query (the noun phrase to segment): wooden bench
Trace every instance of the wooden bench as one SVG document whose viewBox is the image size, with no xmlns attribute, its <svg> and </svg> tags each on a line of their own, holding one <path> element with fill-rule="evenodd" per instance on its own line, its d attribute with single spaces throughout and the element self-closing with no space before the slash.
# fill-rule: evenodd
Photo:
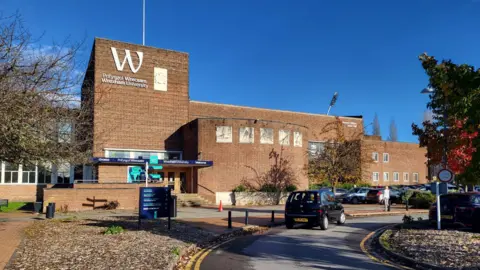
<svg viewBox="0 0 480 270">
<path fill-rule="evenodd" d="M 8 199 L 0 199 L 0 208 L 1 210 L 2 206 L 4 206 L 8 207 Z"/>
</svg>

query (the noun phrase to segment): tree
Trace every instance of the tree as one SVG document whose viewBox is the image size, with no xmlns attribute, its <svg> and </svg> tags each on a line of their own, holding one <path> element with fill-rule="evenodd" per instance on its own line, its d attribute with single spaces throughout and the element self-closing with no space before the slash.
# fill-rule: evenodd
<svg viewBox="0 0 480 270">
<path fill-rule="evenodd" d="M 377 136 L 381 136 L 380 124 L 379 121 L 378 116 L 375 112 L 375 114 L 373 122 L 373 130 L 372 135 Z"/>
<path fill-rule="evenodd" d="M 368 177 L 368 167 L 373 161 L 367 146 L 363 138 L 363 134 L 349 134 L 346 136 L 341 119 L 337 117 L 334 121 L 328 124 L 322 129 L 322 133 L 329 134 L 331 139 L 325 143 L 323 149 L 315 153 L 309 160 L 307 171 L 310 179 L 313 179 L 319 182 L 328 181 L 335 192 L 336 186 L 340 183 L 359 183 Z"/>
<path fill-rule="evenodd" d="M 0 18 L 0 120 L 0 160 L 16 164 L 22 164 L 38 162 L 85 162 L 91 154 L 89 150 L 92 143 L 91 120 L 91 109 L 80 105 L 79 83 L 82 77 L 75 59 L 80 44 L 74 44 L 68 41 L 60 45 L 46 46 L 38 46 L 28 31 L 23 26 L 20 15 Z"/>
<path fill-rule="evenodd" d="M 390 130 L 389 128 L 390 134 L 388 138 L 389 141 L 393 141 L 394 142 L 398 141 L 398 137 L 397 128 L 396 124 L 394 120 L 392 120 L 390 124 Z"/>
<path fill-rule="evenodd" d="M 476 150 L 480 144 L 480 139 L 478 135 L 480 120 L 480 71 L 472 66 L 464 64 L 458 65 L 449 60 L 445 60 L 439 63 L 434 57 L 422 54 L 419 58 L 426 73 L 429 77 L 429 86 L 433 89 L 427 107 L 433 114 L 433 120 L 423 122 L 423 128 L 412 123 L 413 134 L 419 136 L 420 147 L 427 147 L 432 165 L 441 163 L 444 148 L 446 144 L 446 153 L 448 166 L 458 175 L 457 179 L 470 183 L 480 183 L 480 152 Z"/>
<path fill-rule="evenodd" d="M 272 163 L 270 167 L 266 172 L 260 173 L 252 167 L 248 167 L 255 173 L 255 177 L 252 179 L 243 179 L 242 182 L 246 189 L 251 191 L 266 192 L 272 192 L 275 196 L 275 202 L 278 206 L 282 198 L 282 193 L 286 191 L 293 191 L 296 187 L 296 175 L 292 167 L 289 159 L 283 156 L 283 148 L 278 152 L 274 149 L 270 150 L 269 157 Z"/>
</svg>

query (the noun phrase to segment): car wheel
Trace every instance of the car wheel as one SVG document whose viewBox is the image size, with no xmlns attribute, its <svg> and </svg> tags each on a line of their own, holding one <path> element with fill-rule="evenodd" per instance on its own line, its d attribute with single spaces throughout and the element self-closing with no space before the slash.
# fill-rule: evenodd
<svg viewBox="0 0 480 270">
<path fill-rule="evenodd" d="M 286 219 L 286 220 L 285 224 L 287 229 L 292 229 L 294 225 L 294 223 L 292 219 Z"/>
<path fill-rule="evenodd" d="M 320 227 L 322 230 L 326 230 L 328 229 L 329 221 L 327 215 L 323 215 L 325 216 L 321 219 L 320 223 Z"/>
<path fill-rule="evenodd" d="M 341 212 L 341 214 L 338 220 L 337 219 L 337 224 L 340 225 L 341 225 L 345 224 L 346 218 L 345 214 L 343 213 L 345 212 Z"/>
<path fill-rule="evenodd" d="M 358 198 L 354 197 L 352 200 L 352 204 L 358 204 L 359 200 L 358 202 Z"/>
</svg>

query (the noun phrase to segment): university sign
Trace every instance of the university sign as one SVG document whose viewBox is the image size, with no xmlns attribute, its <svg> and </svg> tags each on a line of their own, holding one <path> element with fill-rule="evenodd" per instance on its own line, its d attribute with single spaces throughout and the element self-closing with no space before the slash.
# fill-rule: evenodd
<svg viewBox="0 0 480 270">
<path fill-rule="evenodd" d="M 112 57 L 117 71 L 129 72 L 125 70 L 127 63 L 131 72 L 135 74 L 141 69 L 143 63 L 144 57 L 144 53 L 139 51 L 135 51 L 139 62 L 135 64 L 132 58 L 132 53 L 129 49 L 124 49 L 124 56 L 122 62 L 118 52 L 121 51 L 114 47 L 111 47 Z M 148 88 L 148 82 L 147 80 L 129 76 L 115 75 L 107 73 L 103 73 L 101 81 L 103 83 L 119 85 L 130 86 L 141 88 Z M 167 69 L 157 67 L 153 67 L 153 72 L 154 90 L 163 91 L 167 91 L 168 73 Z"/>
</svg>

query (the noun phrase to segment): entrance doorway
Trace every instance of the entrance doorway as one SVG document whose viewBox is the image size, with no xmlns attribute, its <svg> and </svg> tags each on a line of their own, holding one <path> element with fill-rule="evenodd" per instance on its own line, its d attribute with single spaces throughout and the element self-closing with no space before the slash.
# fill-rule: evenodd
<svg viewBox="0 0 480 270">
<path fill-rule="evenodd" d="M 180 172 L 180 189 L 181 193 L 187 193 L 186 186 L 187 182 L 186 184 L 186 173 L 184 172 Z"/>
</svg>

